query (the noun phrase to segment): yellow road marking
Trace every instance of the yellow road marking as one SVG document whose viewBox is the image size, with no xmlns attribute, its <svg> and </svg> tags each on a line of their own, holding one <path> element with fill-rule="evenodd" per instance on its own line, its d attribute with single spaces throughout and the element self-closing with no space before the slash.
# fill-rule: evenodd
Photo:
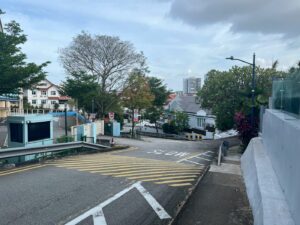
<svg viewBox="0 0 300 225">
<path fill-rule="evenodd" d="M 201 172 L 199 171 L 183 171 L 165 170 L 159 170 L 155 169 L 157 170 L 147 171 L 131 171 L 123 173 L 117 173 L 103 172 L 100 174 L 105 175 L 117 177 L 124 177 L 141 176 L 157 174 L 174 173 L 174 174 L 183 173 L 199 174 Z M 90 172 L 93 173 L 100 173 L 98 172 Z"/>
<path fill-rule="evenodd" d="M 11 169 L 7 169 L 2 171 L 0 171 L 0 174 L 10 172 L 16 171 L 21 169 L 30 168 L 34 168 L 38 166 L 40 166 L 40 164 L 36 165 L 26 166 L 20 167 L 16 167 Z"/>
<path fill-rule="evenodd" d="M 167 177 L 155 178 L 149 179 L 145 179 L 141 178 L 141 181 L 147 182 L 152 181 L 167 180 L 175 179 L 190 178 L 195 178 L 198 176 L 194 175 L 189 175 L 185 176 L 181 176 Z M 130 177 L 129 179 L 131 179 Z"/>
<path fill-rule="evenodd" d="M 87 169 L 89 170 L 83 169 L 77 169 L 81 171 L 99 172 L 104 172 L 102 173 L 108 172 L 105 174 L 109 174 L 116 173 L 116 172 L 121 175 L 123 171 L 124 172 L 131 172 L 144 171 L 145 173 L 151 171 L 175 171 L 173 172 L 179 171 L 177 172 L 184 171 L 190 171 L 190 172 L 194 171 L 198 171 L 200 170 L 192 169 L 183 169 L 165 168 L 154 168 L 144 170 L 146 169 L 144 168 L 133 168 L 129 169 Z"/>
<path fill-rule="evenodd" d="M 174 173 L 166 172 L 168 173 L 162 172 L 164 173 L 159 173 L 143 176 L 139 175 L 141 176 L 128 176 L 128 178 L 133 179 L 138 179 L 151 178 L 160 177 L 173 176 L 188 175 L 194 175 L 194 176 L 198 174 L 199 173 L 188 173 L 182 172 Z"/>
<path fill-rule="evenodd" d="M 193 184 L 189 183 L 181 183 L 177 184 L 171 184 L 168 186 L 177 187 L 186 186 L 190 186 Z"/>
<path fill-rule="evenodd" d="M 188 182 L 196 180 L 194 179 L 186 179 L 178 180 L 174 179 L 176 180 L 170 180 L 166 181 L 154 182 L 157 184 L 166 184 L 177 183 Z"/>
<path fill-rule="evenodd" d="M 39 165 L 41 166 L 34 167 L 23 169 L 22 169 L 15 171 L 4 173 L 0 174 L 0 176 L 4 176 L 7 175 L 21 172 L 29 170 L 32 170 L 38 168 L 45 167 L 45 165 Z"/>
<path fill-rule="evenodd" d="M 74 160 L 62 161 L 52 162 L 48 164 L 64 164 L 81 163 L 85 164 L 92 163 L 98 163 L 105 164 L 114 163 L 118 164 L 123 163 L 146 163 L 170 165 L 176 165 L 184 167 L 188 166 L 185 164 L 181 164 L 173 162 L 169 162 L 157 160 L 143 160 L 145 159 L 137 160 L 123 160 L 119 159 L 111 160 L 107 159 L 97 160 L 85 160 L 81 159 L 83 160 Z"/>
<path fill-rule="evenodd" d="M 139 165 L 144 165 L 151 166 L 149 165 L 158 166 L 164 166 L 180 168 L 193 168 L 197 166 L 185 166 L 174 164 L 153 163 L 147 162 L 146 163 L 140 162 L 135 163 L 129 162 L 109 163 L 110 162 L 104 163 L 89 163 L 76 162 L 72 163 L 68 163 L 54 164 L 50 164 L 48 165 L 63 166 L 112 166 L 122 166 Z"/>
<path fill-rule="evenodd" d="M 138 169 L 142 168 L 147 169 L 157 168 L 166 169 L 170 169 L 179 170 L 177 169 L 184 170 L 200 170 L 197 168 L 182 168 L 174 167 L 159 165 L 133 165 L 109 166 L 104 166 L 98 165 L 100 166 L 94 165 L 86 165 L 88 166 L 80 165 L 73 165 L 67 166 L 63 165 L 59 165 L 56 167 L 66 167 L 76 169 L 88 170 L 87 171 L 95 169 L 104 170 L 114 170 L 133 169 Z"/>
</svg>

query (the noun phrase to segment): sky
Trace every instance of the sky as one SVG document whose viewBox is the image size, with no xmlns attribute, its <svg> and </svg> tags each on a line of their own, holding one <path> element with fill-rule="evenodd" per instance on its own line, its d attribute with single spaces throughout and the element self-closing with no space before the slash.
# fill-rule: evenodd
<svg viewBox="0 0 300 225">
<path fill-rule="evenodd" d="M 7 14 L 0 16 L 3 24 L 15 19 L 20 25 L 29 39 L 21 49 L 27 54 L 28 61 L 38 63 L 51 61 L 50 65 L 45 69 L 48 73 L 48 80 L 58 84 L 65 79 L 66 74 L 59 60 L 59 49 L 66 47 L 70 44 L 73 38 L 83 30 L 91 34 L 119 36 L 121 40 L 130 41 L 135 47 L 136 51 L 143 51 L 152 76 L 156 76 L 164 80 L 168 87 L 176 92 L 182 90 L 183 79 L 190 76 L 203 77 L 210 69 L 226 70 L 235 65 L 243 66 L 240 62 L 225 60 L 230 55 L 250 62 L 255 51 L 258 65 L 265 68 L 270 67 L 275 60 L 279 60 L 279 69 L 286 70 L 297 63 L 300 59 L 300 31 L 299 27 L 300 15 L 300 0 L 289 0 L 288 4 L 281 0 L 141 0 L 53 0 L 49 1 L 37 0 L 1 0 L 0 7 Z"/>
</svg>

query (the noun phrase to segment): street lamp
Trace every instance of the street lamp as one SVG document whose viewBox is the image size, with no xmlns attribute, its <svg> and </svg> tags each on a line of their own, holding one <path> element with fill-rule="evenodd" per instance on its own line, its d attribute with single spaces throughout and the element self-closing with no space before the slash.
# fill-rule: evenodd
<svg viewBox="0 0 300 225">
<path fill-rule="evenodd" d="M 248 62 L 237 58 L 235 58 L 232 56 L 225 59 L 232 60 L 234 60 L 239 61 L 252 66 L 252 87 L 251 94 L 252 100 L 251 117 L 251 125 L 253 129 L 254 127 L 254 116 L 255 100 L 254 102 L 255 94 L 255 53 L 253 53 L 253 62 L 251 63 Z"/>
</svg>

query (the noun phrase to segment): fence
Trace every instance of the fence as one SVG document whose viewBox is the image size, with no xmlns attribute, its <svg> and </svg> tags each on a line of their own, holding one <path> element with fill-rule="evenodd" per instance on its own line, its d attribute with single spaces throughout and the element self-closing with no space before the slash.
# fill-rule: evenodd
<svg viewBox="0 0 300 225">
<path fill-rule="evenodd" d="M 137 129 L 136 134 L 144 136 L 147 136 L 161 138 L 172 139 L 185 140 L 189 140 L 185 137 L 179 136 L 180 135 L 170 134 L 166 134 L 158 133 L 148 132 L 138 131 Z"/>
<path fill-rule="evenodd" d="M 292 114 L 298 117 L 300 117 L 300 79 L 296 77 L 294 78 L 275 80 L 273 81 L 272 90 L 272 106 L 274 109 L 278 109 Z"/>
</svg>

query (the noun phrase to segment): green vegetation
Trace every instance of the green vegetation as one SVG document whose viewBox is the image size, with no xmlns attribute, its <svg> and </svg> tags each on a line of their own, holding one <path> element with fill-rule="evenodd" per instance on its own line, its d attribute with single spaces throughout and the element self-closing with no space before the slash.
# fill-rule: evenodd
<svg viewBox="0 0 300 225">
<path fill-rule="evenodd" d="M 189 128 L 189 127 L 188 123 L 189 119 L 187 114 L 183 112 L 179 112 L 173 112 L 173 119 L 168 123 L 163 124 L 162 128 L 165 133 L 170 133 L 177 134 L 184 131 L 184 130 Z"/>
<path fill-rule="evenodd" d="M 38 65 L 34 63 L 27 63 L 27 58 L 25 54 L 21 51 L 20 45 L 23 45 L 27 40 L 26 36 L 21 29 L 19 24 L 15 21 L 12 21 L 4 26 L 4 33 L 0 32 L 0 94 L 13 93 L 18 93 L 20 88 L 29 88 L 36 84 L 40 81 L 45 78 L 46 74 L 43 70 L 49 62 L 41 63 L 43 64 Z M 0 8 L 0 15 L 4 13 Z"/>
<path fill-rule="evenodd" d="M 163 113 L 163 106 L 165 103 L 170 93 L 167 89 L 166 85 L 163 84 L 161 79 L 154 77 L 148 77 L 148 82 L 150 89 L 151 92 L 154 97 L 152 104 L 148 109 L 147 107 L 145 114 L 144 113 L 145 118 L 150 120 L 150 123 L 154 123 L 156 128 L 157 133 L 158 132 L 157 121 L 159 120 Z"/>
<path fill-rule="evenodd" d="M 59 137 L 56 139 L 56 143 L 64 143 L 73 142 L 74 141 L 74 137 L 72 136 L 64 136 L 66 135 Z"/>
<path fill-rule="evenodd" d="M 227 130 L 234 127 L 234 115 L 238 112 L 242 112 L 246 115 L 249 115 L 251 111 L 251 90 L 252 68 L 248 66 L 244 67 L 233 66 L 229 71 L 222 71 L 212 70 L 208 72 L 207 77 L 208 77 L 203 87 L 198 94 L 200 96 L 202 107 L 211 109 L 213 114 L 216 115 L 216 124 L 218 129 L 223 130 Z M 256 78 L 255 101 L 256 112 L 258 112 L 259 105 L 268 105 L 268 99 L 271 95 L 272 89 L 272 79 L 280 77 L 284 77 L 286 73 L 276 70 L 276 66 L 267 69 L 256 67 Z"/>
<path fill-rule="evenodd" d="M 123 105 L 131 110 L 132 114 L 132 120 L 134 117 L 134 109 L 139 109 L 137 110 L 145 109 L 151 106 L 152 103 L 154 99 L 154 97 L 151 92 L 148 81 L 147 77 L 139 70 L 134 70 L 129 76 L 128 80 L 122 94 L 122 99 Z M 132 135 L 133 137 L 134 124 L 133 120 L 132 123 Z"/>
</svg>

